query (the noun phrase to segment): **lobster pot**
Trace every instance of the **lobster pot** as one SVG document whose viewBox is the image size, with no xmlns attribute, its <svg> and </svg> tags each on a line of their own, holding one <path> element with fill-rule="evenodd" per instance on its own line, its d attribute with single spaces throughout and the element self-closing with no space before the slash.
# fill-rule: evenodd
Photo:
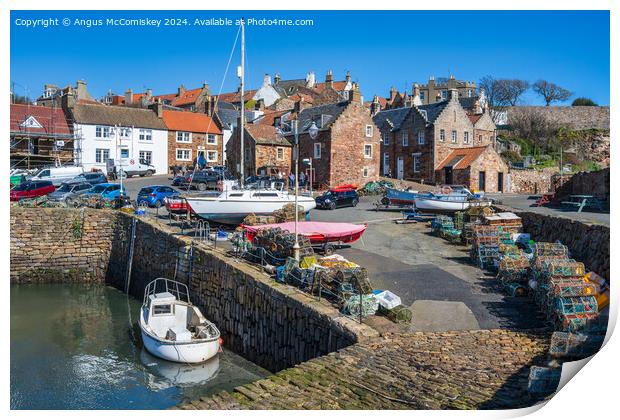
<svg viewBox="0 0 620 420">
<path fill-rule="evenodd" d="M 287 283 L 303 290 L 312 290 L 314 277 L 314 271 L 309 269 L 304 269 L 297 267 L 293 267 L 286 278 Z"/>
<path fill-rule="evenodd" d="M 514 282 L 523 283 L 529 279 L 530 269 L 530 262 L 522 253 L 517 255 L 506 255 L 499 261 L 498 274 L 498 278 L 501 282 L 506 283 Z"/>
<path fill-rule="evenodd" d="M 545 283 L 539 283 L 534 293 L 534 300 L 541 308 L 550 307 L 549 302 L 549 285 Z"/>
<path fill-rule="evenodd" d="M 348 268 L 338 269 L 335 276 L 337 282 L 344 284 L 351 284 L 356 292 L 366 294 L 372 293 L 372 287 L 369 280 L 367 270 L 361 267 L 357 267 L 353 268 Z"/>
<path fill-rule="evenodd" d="M 553 297 L 567 297 L 590 296 L 596 296 L 599 292 L 599 286 L 592 283 L 586 282 L 581 278 L 561 278 L 559 279 L 552 279 L 549 281 L 550 291 Z"/>
<path fill-rule="evenodd" d="M 432 232 L 436 235 L 441 235 L 444 230 L 450 229 L 454 229 L 454 224 L 452 219 L 448 216 L 443 215 L 439 215 L 431 222 L 431 226 Z"/>
<path fill-rule="evenodd" d="M 344 304 L 342 310 L 344 313 L 350 315 L 356 319 L 360 317 L 364 318 L 375 314 L 379 308 L 379 304 L 374 295 L 372 294 L 361 295 L 361 304 L 360 301 L 360 295 L 353 295 L 348 298 Z"/>
<path fill-rule="evenodd" d="M 460 243 L 461 241 L 461 235 L 462 231 L 458 229 L 447 229 L 442 231 L 441 236 L 445 239 L 452 243 Z"/>
<path fill-rule="evenodd" d="M 382 306 L 379 307 L 378 313 L 386 317 L 392 321 L 399 324 L 410 323 L 412 319 L 412 314 L 411 310 L 407 307 L 402 305 L 399 305 L 391 309 L 387 309 Z"/>
<path fill-rule="evenodd" d="M 501 254 L 508 255 L 519 255 L 521 252 L 517 246 L 513 243 L 508 243 L 500 242 L 499 245 L 499 251 Z"/>
<path fill-rule="evenodd" d="M 462 230 L 464 226 L 464 212 L 455 212 L 454 217 L 454 227 L 457 229 Z"/>
<path fill-rule="evenodd" d="M 585 276 L 585 267 L 583 263 L 568 259 L 564 260 L 551 259 L 553 260 L 548 260 L 542 261 L 542 265 L 541 269 L 550 277 L 570 277 Z"/>
<path fill-rule="evenodd" d="M 499 258 L 499 249 L 498 245 L 480 245 L 478 248 L 478 263 L 481 268 L 495 268 L 495 263 Z"/>
<path fill-rule="evenodd" d="M 589 332 L 600 331 L 598 320 L 598 315 L 595 313 L 580 313 L 576 314 L 558 314 L 555 327 L 559 330 L 570 332 Z"/>
<path fill-rule="evenodd" d="M 565 245 L 558 243 L 542 242 L 538 242 L 533 245 L 534 257 L 537 258 L 543 256 L 559 256 L 563 257 L 568 258 L 568 249 Z"/>
<path fill-rule="evenodd" d="M 560 297 L 555 299 L 555 306 L 556 310 L 559 315 L 593 314 L 598 312 L 597 302 L 595 296 L 582 296 L 578 297 Z"/>
<path fill-rule="evenodd" d="M 554 368 L 535 366 L 531 366 L 528 381 L 528 392 L 535 395 L 549 395 L 555 392 L 558 387 L 561 375 L 561 368 Z"/>
<path fill-rule="evenodd" d="M 526 290 L 524 286 L 522 284 L 513 282 L 511 283 L 506 283 L 504 288 L 509 296 L 514 297 L 521 297 L 526 295 Z"/>
<path fill-rule="evenodd" d="M 567 332 L 559 332 L 557 331 L 552 334 L 550 345 L 549 354 L 553 357 L 568 357 L 583 358 L 591 356 L 599 350 L 603 343 L 604 335 L 587 334 Z"/>
</svg>

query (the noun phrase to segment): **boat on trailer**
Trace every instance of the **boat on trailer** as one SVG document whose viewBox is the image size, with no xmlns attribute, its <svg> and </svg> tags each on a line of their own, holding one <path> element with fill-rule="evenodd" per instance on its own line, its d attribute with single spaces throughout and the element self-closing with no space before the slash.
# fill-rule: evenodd
<svg viewBox="0 0 620 420">
<path fill-rule="evenodd" d="M 449 213 L 466 210 L 473 207 L 486 207 L 491 206 L 492 202 L 488 200 L 473 199 L 462 196 L 445 196 L 443 197 L 419 197 L 415 199 L 415 208 L 422 211 L 432 213 Z"/>
<path fill-rule="evenodd" d="M 173 280 L 158 277 L 146 286 L 140 314 L 139 324 L 142 338 L 145 348 L 152 354 L 160 358 L 174 362 L 191 363 L 201 363 L 217 355 L 221 348 L 220 332 L 215 325 L 204 317 L 198 308 L 191 303 L 186 285 Z"/>
</svg>

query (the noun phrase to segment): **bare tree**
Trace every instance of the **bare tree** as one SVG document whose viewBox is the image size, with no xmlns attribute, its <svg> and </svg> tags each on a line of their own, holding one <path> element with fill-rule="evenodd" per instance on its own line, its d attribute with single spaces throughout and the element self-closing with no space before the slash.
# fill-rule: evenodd
<svg viewBox="0 0 620 420">
<path fill-rule="evenodd" d="M 533 84 L 533 91 L 542 96 L 546 103 L 546 106 L 548 106 L 553 102 L 560 102 L 568 100 L 573 94 L 572 92 L 546 80 L 539 80 Z"/>
<path fill-rule="evenodd" d="M 510 114 L 510 126 L 514 133 L 519 137 L 531 141 L 535 148 L 539 150 L 546 150 L 552 148 L 557 136 L 556 135 L 560 125 L 546 114 L 543 109 L 534 107 L 520 107 L 511 109 Z"/>
<path fill-rule="evenodd" d="M 510 106 L 516 105 L 522 95 L 530 87 L 529 82 L 519 79 L 496 79 L 492 76 L 488 75 L 481 79 L 479 85 L 481 89 L 484 89 L 490 107 L 495 109 Z"/>
</svg>

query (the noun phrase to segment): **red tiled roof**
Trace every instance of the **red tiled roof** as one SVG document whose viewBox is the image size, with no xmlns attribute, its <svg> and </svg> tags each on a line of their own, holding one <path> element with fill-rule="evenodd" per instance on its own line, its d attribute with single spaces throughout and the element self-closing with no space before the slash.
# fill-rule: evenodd
<svg viewBox="0 0 620 420">
<path fill-rule="evenodd" d="M 50 134 L 59 134 L 70 135 L 71 131 L 70 126 L 67 120 L 67 117 L 61 108 L 20 104 L 10 104 L 10 132 L 17 132 L 41 133 Z M 31 116 L 43 127 L 39 128 L 29 127 L 27 128 L 19 126 Z"/>
<path fill-rule="evenodd" d="M 222 134 L 221 131 L 217 125 L 208 115 L 199 113 L 179 111 L 165 110 L 163 112 L 163 119 L 165 124 L 169 130 L 183 131 L 199 133 Z"/>
<path fill-rule="evenodd" d="M 332 84 L 333 89 L 337 91 L 343 91 L 348 83 L 345 81 L 333 81 Z M 318 83 L 315 85 L 315 89 L 318 93 L 322 93 L 327 87 L 327 83 Z"/>
<path fill-rule="evenodd" d="M 480 147 L 459 148 L 455 148 L 448 157 L 442 161 L 442 163 L 438 166 L 436 170 L 441 170 L 445 167 L 452 163 L 452 169 L 465 169 L 468 167 L 486 150 L 487 146 L 478 146 Z"/>
<path fill-rule="evenodd" d="M 191 104 L 195 103 L 199 96 L 202 91 L 202 88 L 193 89 L 184 91 L 181 95 L 176 97 L 172 102 L 172 106 L 178 106 Z"/>
<path fill-rule="evenodd" d="M 276 118 L 280 117 L 285 114 L 291 112 L 291 110 L 283 110 L 281 111 L 270 111 L 272 112 L 267 111 L 260 119 L 257 123 L 259 125 L 263 125 L 274 126 L 275 120 Z"/>
<path fill-rule="evenodd" d="M 155 98 L 165 100 L 171 103 L 174 101 L 177 96 L 177 94 L 162 94 L 164 95 L 158 95 L 153 97 Z"/>
<path fill-rule="evenodd" d="M 472 114 L 468 114 L 468 117 L 472 123 L 473 124 L 475 125 L 478 120 L 482 117 L 482 114 L 478 114 L 476 115 Z"/>
<path fill-rule="evenodd" d="M 278 135 L 275 127 L 267 125 L 255 124 L 249 124 L 245 126 L 246 131 L 249 133 L 256 143 L 263 144 L 270 144 L 282 146 L 291 146 L 291 144 L 284 138 Z"/>
<path fill-rule="evenodd" d="M 240 93 L 238 92 L 234 92 L 232 93 L 224 93 L 219 95 L 219 101 L 231 103 L 235 103 L 240 102 Z M 252 99 L 252 98 L 258 90 L 250 90 L 244 92 L 244 101 L 246 102 Z"/>
</svg>

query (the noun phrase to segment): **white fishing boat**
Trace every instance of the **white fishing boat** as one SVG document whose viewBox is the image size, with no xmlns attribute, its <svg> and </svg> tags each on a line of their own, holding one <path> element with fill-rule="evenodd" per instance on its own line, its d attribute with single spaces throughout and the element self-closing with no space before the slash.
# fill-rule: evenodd
<svg viewBox="0 0 620 420">
<path fill-rule="evenodd" d="M 466 196 L 448 195 L 450 196 L 436 197 L 419 197 L 415 198 L 415 208 L 430 213 L 448 213 L 467 210 L 472 207 L 487 207 L 491 205 L 491 201 L 487 200 L 483 200 L 471 199 Z"/>
<path fill-rule="evenodd" d="M 237 225 L 241 223 L 245 217 L 251 214 L 260 215 L 270 215 L 279 210 L 286 204 L 295 203 L 295 194 L 271 189 L 245 190 L 233 190 L 222 192 L 219 196 L 211 197 L 190 196 L 186 197 L 187 202 L 192 211 L 202 219 L 219 223 Z M 307 212 L 316 207 L 315 198 L 299 195 L 296 203 Z"/>
<path fill-rule="evenodd" d="M 148 284 L 145 289 L 143 304 L 141 309 L 139 323 L 144 347 L 152 354 L 160 358 L 174 362 L 191 363 L 201 363 L 217 355 L 221 346 L 220 333 L 216 326 L 205 318 L 197 307 L 191 304 L 187 286 L 181 283 L 163 278 L 157 278 Z"/>
<path fill-rule="evenodd" d="M 150 374 L 147 378 L 147 385 L 154 390 L 162 390 L 174 387 L 183 387 L 203 385 L 217 377 L 220 370 L 219 354 L 202 363 L 192 364 L 170 362 L 154 356 L 143 348 L 140 354 L 140 359 L 143 365 Z"/>
</svg>

